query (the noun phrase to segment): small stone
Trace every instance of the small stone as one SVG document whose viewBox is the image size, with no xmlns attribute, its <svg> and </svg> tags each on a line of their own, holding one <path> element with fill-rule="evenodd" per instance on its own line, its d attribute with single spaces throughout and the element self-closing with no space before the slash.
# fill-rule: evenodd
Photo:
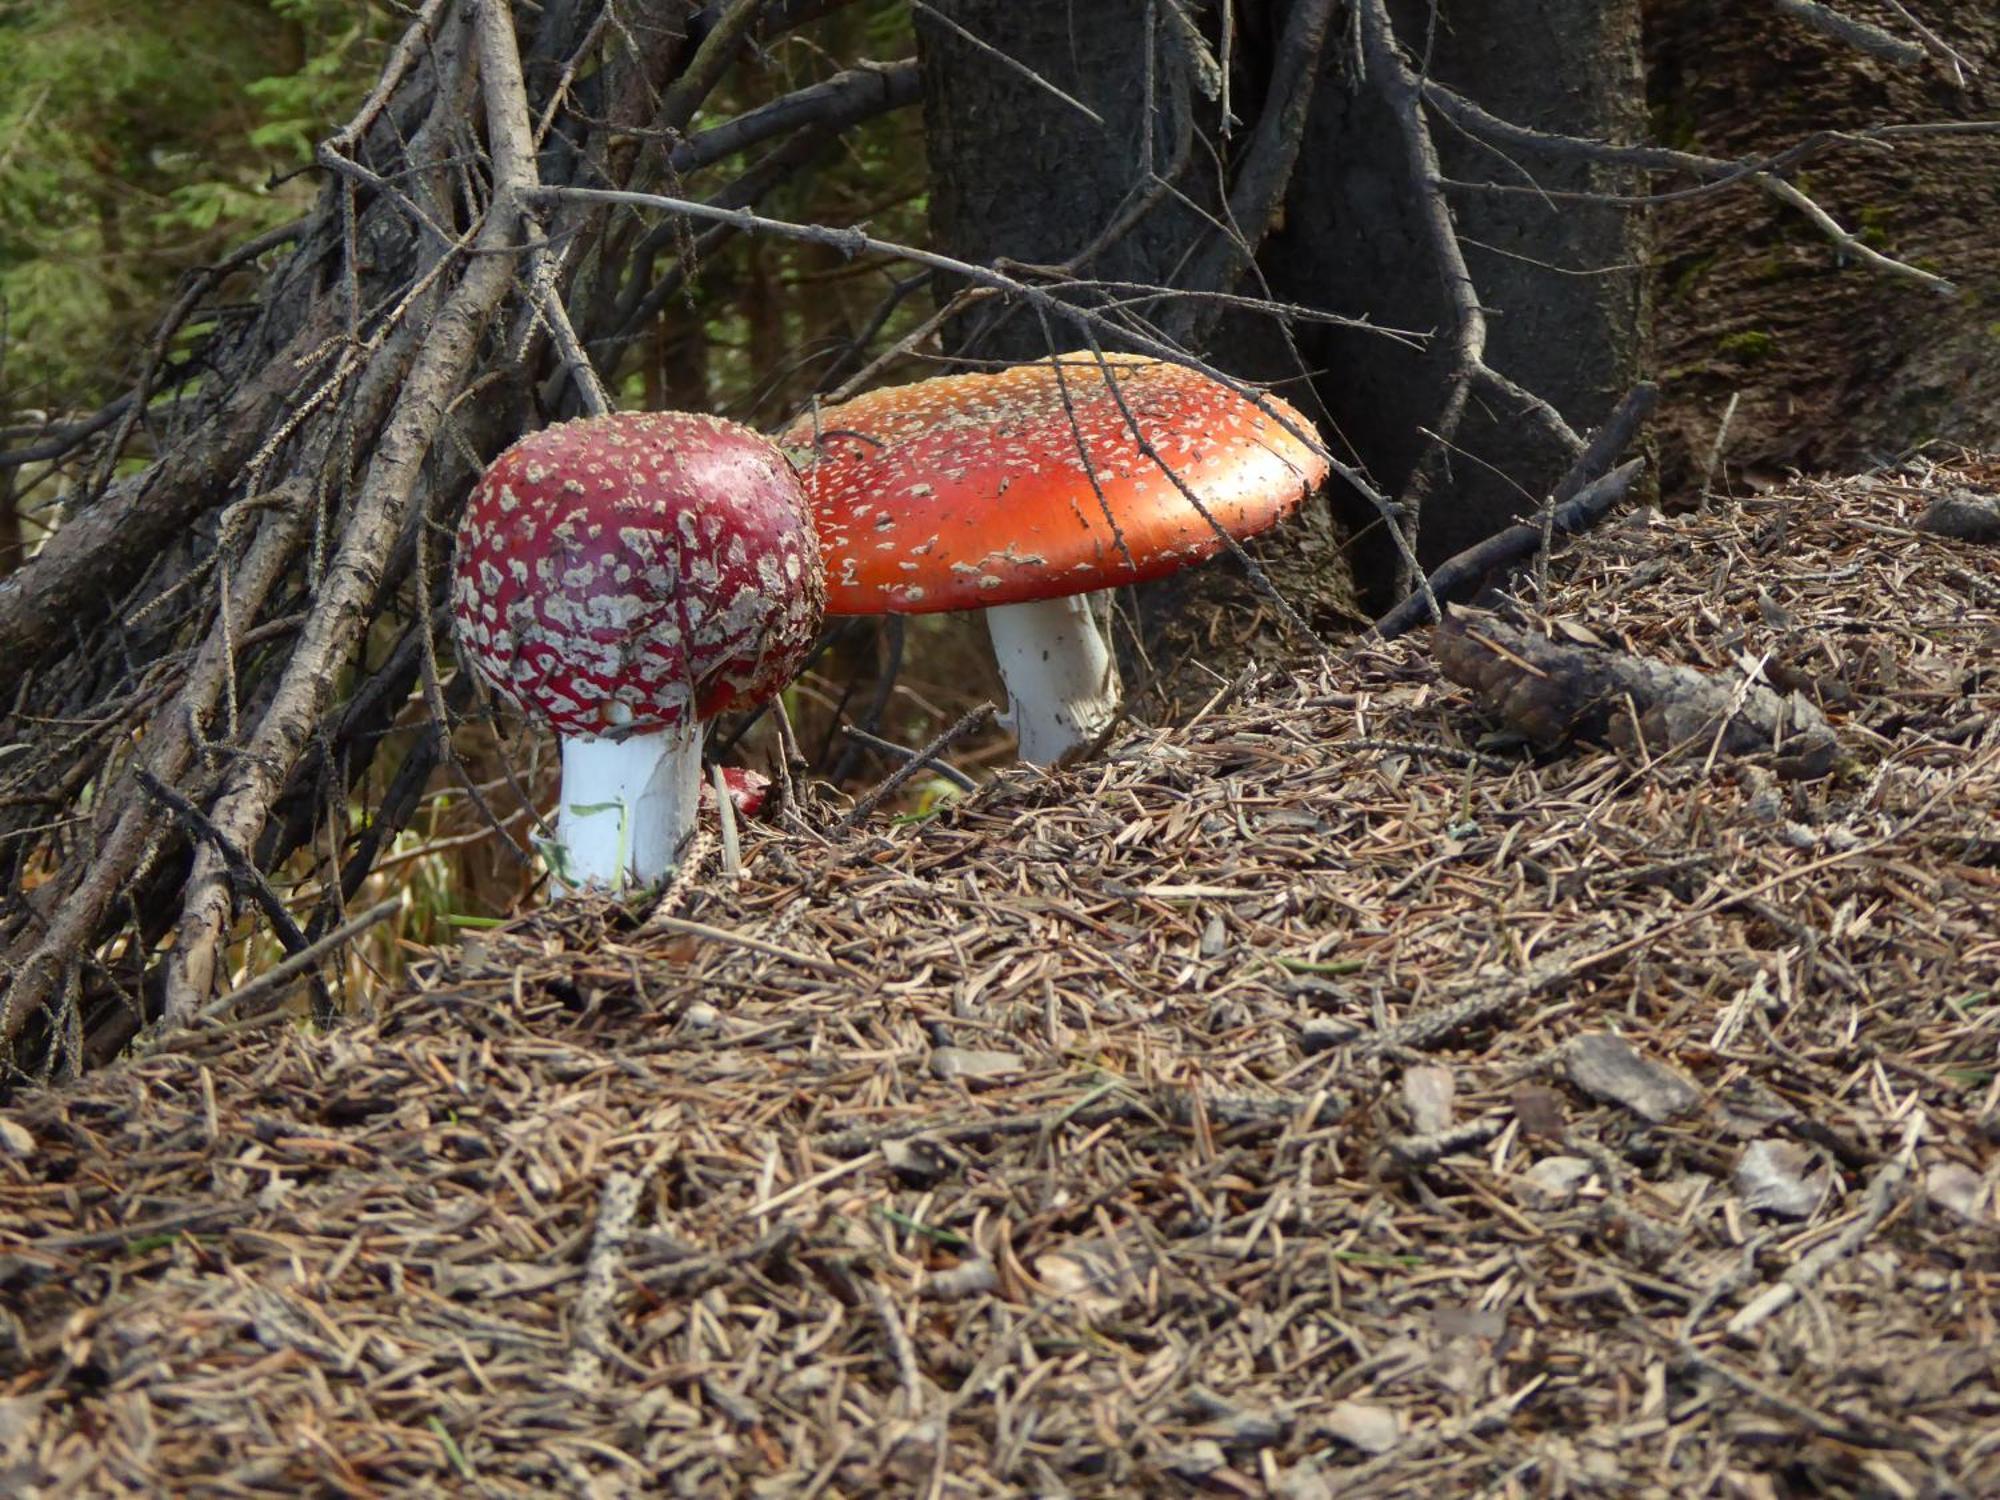
<svg viewBox="0 0 2000 1500">
<path fill-rule="evenodd" d="M 1996 1222 L 1991 1185 L 1978 1173 L 1959 1163 L 1949 1162 L 1930 1167 L 1925 1176 L 1925 1191 L 1930 1198 L 1959 1216 L 1975 1224 L 1990 1226 Z"/>
<path fill-rule="evenodd" d="M 1520 1174 L 1520 1196 L 1534 1207 L 1553 1208 L 1567 1204 L 1595 1169 L 1592 1162 L 1582 1157 L 1558 1155 L 1541 1159 Z"/>
<path fill-rule="evenodd" d="M 1402 1078 L 1402 1092 L 1404 1104 L 1410 1115 L 1415 1132 L 1422 1135 L 1436 1135 L 1448 1129 L 1453 1122 L 1455 1086 L 1453 1076 L 1447 1068 L 1422 1064 L 1406 1069 Z"/>
<path fill-rule="evenodd" d="M 1974 542 L 2000 542 L 2000 501 L 1963 491 L 1956 491 L 1934 499 L 1925 512 L 1915 523 L 1917 529 L 1952 538 Z"/>
<path fill-rule="evenodd" d="M 995 1290 L 999 1283 L 997 1269 L 992 1261 L 981 1257 L 963 1261 L 958 1265 L 929 1275 L 920 1286 L 921 1294 L 942 1301 L 955 1301 Z"/>
<path fill-rule="evenodd" d="M 1546 1156 L 1520 1175 L 1520 1199 L 1536 1208 L 1562 1208 L 1589 1179 L 1596 1166 L 1581 1156 Z"/>
<path fill-rule="evenodd" d="M 1033 1272 L 1065 1305 L 1086 1320 L 1107 1318 L 1118 1312 L 1142 1290 L 1143 1275 L 1114 1246 L 1100 1240 L 1074 1241 L 1061 1251 L 1042 1254 L 1034 1260 Z"/>
<path fill-rule="evenodd" d="M 1198 1481 L 1227 1467 L 1227 1458 L 1220 1444 L 1208 1439 L 1197 1439 L 1168 1458 L 1168 1467 L 1184 1478 Z"/>
<path fill-rule="evenodd" d="M 1381 1405 L 1349 1400 L 1334 1402 L 1318 1425 L 1335 1438 L 1372 1455 L 1385 1454 L 1397 1445 L 1401 1436 L 1401 1423 L 1395 1411 Z"/>
</svg>

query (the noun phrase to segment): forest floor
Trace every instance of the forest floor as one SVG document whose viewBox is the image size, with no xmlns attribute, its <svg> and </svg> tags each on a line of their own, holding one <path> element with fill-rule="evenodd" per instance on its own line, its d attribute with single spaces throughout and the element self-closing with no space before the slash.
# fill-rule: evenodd
<svg viewBox="0 0 2000 1500">
<path fill-rule="evenodd" d="M 1558 554 L 1540 607 L 1546 639 L 1699 667 L 1744 697 L 1751 672 L 1820 706 L 1838 741 L 1831 764 L 1805 768 L 1703 736 L 1672 751 L 1523 745 L 1435 664 L 1427 632 L 1236 681 L 1183 727 L 1132 731 L 1073 773 L 1012 772 L 927 816 L 747 832 L 739 878 L 706 870 L 654 915 L 596 902 L 547 911 L 415 963 L 413 984 L 332 1029 L 261 1017 L 190 1032 L 0 1116 L 0 1493 L 488 1495 L 1992 1496 L 2000 1493 L 2000 553 L 1916 526 L 1939 496 L 2000 489 L 2000 465 L 1967 461 L 1787 487 L 1702 514 L 1626 516 Z"/>
</svg>

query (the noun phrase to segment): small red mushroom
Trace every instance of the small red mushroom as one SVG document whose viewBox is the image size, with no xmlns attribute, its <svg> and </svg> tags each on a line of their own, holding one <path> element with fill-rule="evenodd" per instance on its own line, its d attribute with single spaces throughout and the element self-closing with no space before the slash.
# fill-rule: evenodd
<svg viewBox="0 0 2000 1500">
<path fill-rule="evenodd" d="M 672 868 L 699 806 L 702 721 L 731 706 L 753 706 L 774 694 L 794 674 L 816 636 L 824 598 L 823 574 L 805 495 L 785 458 L 768 440 L 736 424 L 708 416 L 667 412 L 617 414 L 560 424 L 523 439 L 490 464 L 468 502 L 458 535 L 452 602 L 461 656 L 502 696 L 552 724 L 563 742 L 557 874 L 566 885 L 612 887 L 655 884 Z"/>
<path fill-rule="evenodd" d="M 720 767 L 719 772 L 722 784 L 736 813 L 742 818 L 753 819 L 758 817 L 766 803 L 771 782 L 769 777 L 757 771 L 735 767 Z M 704 795 L 712 797 L 712 792 L 705 786 Z"/>
<path fill-rule="evenodd" d="M 1197 370 L 1140 356 L 1078 352 L 993 373 L 950 376 L 869 393 L 795 423 L 779 440 L 802 468 L 827 566 L 829 615 L 985 609 L 1023 759 L 1045 765 L 1092 741 L 1113 721 L 1121 696 L 1115 665 L 1084 596 L 1097 590 L 1158 578 L 1213 556 L 1225 544 L 1190 496 L 1231 536 L 1249 537 L 1276 525 L 1325 479 L 1326 458 L 1294 433 L 1313 430 L 1297 411 L 1276 397 L 1263 398 L 1271 413 Z"/>
</svg>

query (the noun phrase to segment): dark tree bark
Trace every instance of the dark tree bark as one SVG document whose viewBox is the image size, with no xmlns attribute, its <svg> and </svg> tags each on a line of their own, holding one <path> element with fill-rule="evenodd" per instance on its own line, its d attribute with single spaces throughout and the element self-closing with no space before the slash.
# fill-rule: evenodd
<svg viewBox="0 0 2000 1500">
<path fill-rule="evenodd" d="M 1641 216 L 1630 207 L 1456 190 L 1448 195 L 1471 276 L 1488 319 L 1487 362 L 1554 405 L 1579 432 L 1596 424 L 1640 375 L 1643 359 L 1645 234 Z M 1439 325 L 1440 271 L 1418 215 L 1419 196 L 1382 98 L 1345 73 L 1320 87 L 1287 206 L 1286 226 L 1266 250 L 1263 262 L 1280 297 L 1415 331 Z M 1637 0 L 1454 0 L 1441 6 L 1434 33 L 1424 3 L 1393 7 L 1400 38 L 1419 60 L 1428 50 L 1430 75 L 1505 119 L 1546 131 L 1616 141 L 1637 141 L 1644 131 Z M 1449 352 L 1438 343 L 1422 354 L 1363 333 L 1305 328 L 1297 335 L 1326 411 L 1372 475 L 1392 494 L 1405 485 L 1442 406 Z M 1419 552 L 1428 567 L 1490 533 L 1538 503 L 1570 458 L 1504 399 L 1487 392 L 1470 403 L 1445 482 L 1424 513 Z M 1432 130 L 1448 178 L 1524 186 L 1529 179 L 1493 151 L 1433 119 Z M 1582 163 L 1534 163 L 1535 181 L 1550 189 L 1631 191 L 1638 178 Z M 1377 527 L 1357 551 L 1357 565 L 1367 577 L 1386 577 L 1395 559 Z M 1369 529 L 1374 517 L 1345 497 L 1342 515 L 1356 529 Z"/>
<path fill-rule="evenodd" d="M 1068 275 L 1156 286 L 1184 286 L 1178 272 L 1206 225 L 1199 210 L 1215 211 L 1217 169 L 1200 142 L 1213 137 L 1217 110 L 1193 75 L 1186 44 L 1166 31 L 1161 0 L 1093 0 L 1090 4 L 1014 0 L 932 0 L 916 17 L 932 187 L 930 217 L 936 248 L 976 263 L 1007 261 Z M 946 330 L 950 352 L 983 359 L 1021 360 L 1049 352 L 1050 336 L 1033 312 L 989 299 Z M 1082 342 L 1074 328 L 1053 329 L 1055 344 L 1068 349 Z M 1141 301 L 1135 312 L 1157 316 L 1158 305 Z"/>
</svg>

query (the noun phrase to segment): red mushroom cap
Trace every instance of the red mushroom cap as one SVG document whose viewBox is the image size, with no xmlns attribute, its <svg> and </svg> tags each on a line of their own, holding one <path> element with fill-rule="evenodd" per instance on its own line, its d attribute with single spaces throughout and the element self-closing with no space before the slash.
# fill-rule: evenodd
<svg viewBox="0 0 2000 1500">
<path fill-rule="evenodd" d="M 720 768 L 721 778 L 726 792 L 737 813 L 743 818 L 754 819 L 759 815 L 766 803 L 771 782 L 769 776 L 751 769 L 725 766 Z M 712 789 L 704 782 L 703 795 L 712 799 Z"/>
<path fill-rule="evenodd" d="M 490 464 L 468 501 L 458 536 L 452 602 L 461 651 L 485 680 L 510 700 L 549 719 L 560 734 L 586 736 L 662 729 L 771 696 L 794 674 L 815 638 L 824 600 L 823 572 L 805 495 L 785 458 L 768 440 L 737 424 L 705 415 L 627 412 L 561 424 L 526 437 Z"/>
<path fill-rule="evenodd" d="M 1219 382 L 1180 365 L 1130 355 L 1081 352 L 993 373 L 952 376 L 871 392 L 796 423 L 779 440 L 800 464 L 828 568 L 828 614 L 920 613 L 1020 603 L 1154 579 L 1211 556 L 1224 544 L 1180 489 L 1183 484 L 1234 537 L 1251 537 L 1275 525 L 1325 478 L 1327 462 L 1271 415 Z M 1265 402 L 1301 433 L 1313 429 L 1287 402 L 1268 396 Z M 1133 422 L 1160 461 L 1146 454 Z"/>
</svg>

